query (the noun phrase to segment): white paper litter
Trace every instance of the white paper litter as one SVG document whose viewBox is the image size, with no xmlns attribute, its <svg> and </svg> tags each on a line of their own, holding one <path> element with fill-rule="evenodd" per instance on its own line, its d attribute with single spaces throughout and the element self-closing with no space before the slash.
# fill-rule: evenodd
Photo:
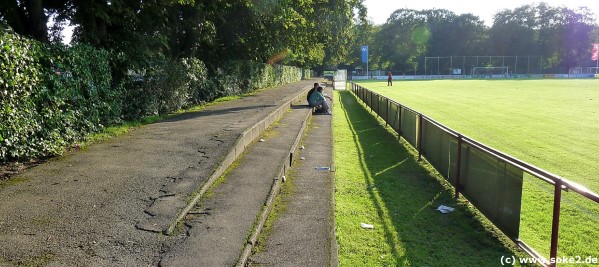
<svg viewBox="0 0 599 267">
<path fill-rule="evenodd" d="M 299 148 L 301 149 L 305 149 L 305 147 L 303 145 Z"/>
<path fill-rule="evenodd" d="M 374 229 L 374 226 L 370 224 L 362 223 L 360 224 L 362 228 L 367 229 Z"/>
<path fill-rule="evenodd" d="M 300 157 L 300 160 L 305 160 L 307 158 L 303 157 Z"/>
<path fill-rule="evenodd" d="M 260 139 L 259 142 L 265 142 L 265 139 Z"/>
<path fill-rule="evenodd" d="M 454 211 L 455 209 L 456 208 L 449 207 L 447 206 L 441 205 L 436 209 L 439 211 L 444 214 L 446 214 Z"/>
</svg>

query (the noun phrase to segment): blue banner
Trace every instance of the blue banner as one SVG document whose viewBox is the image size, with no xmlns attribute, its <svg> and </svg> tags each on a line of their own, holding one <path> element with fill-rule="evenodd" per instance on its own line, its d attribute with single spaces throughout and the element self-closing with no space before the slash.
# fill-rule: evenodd
<svg viewBox="0 0 599 267">
<path fill-rule="evenodd" d="M 367 63 L 368 61 L 368 46 L 366 45 L 367 46 L 362 46 L 361 48 L 362 54 L 361 59 L 362 57 L 362 63 Z"/>
</svg>

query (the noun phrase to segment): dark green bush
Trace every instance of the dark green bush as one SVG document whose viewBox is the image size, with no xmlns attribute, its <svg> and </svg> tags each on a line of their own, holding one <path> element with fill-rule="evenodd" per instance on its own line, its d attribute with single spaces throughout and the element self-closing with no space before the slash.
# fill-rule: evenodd
<svg viewBox="0 0 599 267">
<path fill-rule="evenodd" d="M 276 86 L 292 82 L 301 80 L 302 76 L 302 70 L 298 68 L 294 67 L 278 65 L 273 65 L 248 61 L 232 61 L 223 65 L 222 69 L 217 72 L 216 78 L 221 85 L 225 95 L 231 95 L 243 93 L 248 93 L 258 89 Z"/>
<path fill-rule="evenodd" d="M 40 44 L 8 33 L 1 33 L 0 38 L 0 48 L 1 52 L 0 65 L 0 158 L 5 159 L 9 157 L 26 157 L 33 156 L 44 147 L 44 139 L 38 136 L 42 126 L 39 119 L 40 115 L 37 109 L 34 92 L 43 85 L 43 71 L 39 62 L 43 51 Z"/>
<path fill-rule="evenodd" d="M 190 99 L 185 107 L 189 107 L 194 105 L 203 104 L 210 101 L 214 100 L 218 94 L 217 89 L 213 84 L 213 82 L 208 79 L 208 70 L 203 62 L 195 58 L 191 58 L 187 59 L 183 59 L 182 62 L 183 65 L 187 71 L 187 77 L 186 77 L 189 82 L 189 87 Z"/>
<path fill-rule="evenodd" d="M 196 59 L 183 59 L 178 61 L 167 61 L 159 62 L 143 70 L 133 71 L 126 81 L 124 86 L 123 103 L 124 114 L 127 118 L 134 119 L 152 115 L 163 115 L 190 106 L 214 99 L 216 92 L 207 87 L 207 71 L 205 65 L 200 61 Z"/>
<path fill-rule="evenodd" d="M 0 145 L 0 161 L 27 159 L 47 155 L 63 153 L 65 147 L 84 138 L 90 133 L 99 131 L 106 125 L 120 122 L 122 118 L 135 119 L 158 114 L 162 115 L 184 108 L 214 100 L 219 97 L 250 93 L 257 89 L 276 86 L 299 80 L 306 74 L 303 70 L 293 67 L 242 61 L 228 62 L 210 74 L 204 63 L 197 59 L 183 59 L 175 61 L 158 61 L 140 70 L 130 71 L 116 82 L 112 80 L 110 60 L 116 58 L 107 52 L 84 45 L 50 47 L 8 32 L 2 32 L 0 36 Z"/>
<path fill-rule="evenodd" d="M 0 61 L 0 161 L 15 159 L 22 159 L 61 153 L 66 145 L 82 138 L 89 133 L 97 131 L 107 124 L 117 122 L 120 117 L 120 106 L 118 92 L 110 87 L 111 78 L 107 52 L 86 46 L 64 47 L 47 47 L 38 42 L 27 39 L 14 34 L 2 33 L 0 37 L 0 47 L 2 54 Z"/>
</svg>

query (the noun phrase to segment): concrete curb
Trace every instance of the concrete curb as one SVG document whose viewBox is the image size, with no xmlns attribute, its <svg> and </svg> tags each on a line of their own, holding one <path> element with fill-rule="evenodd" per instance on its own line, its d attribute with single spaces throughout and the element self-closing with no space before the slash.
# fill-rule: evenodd
<svg viewBox="0 0 599 267">
<path fill-rule="evenodd" d="M 331 143 L 331 170 L 329 178 L 331 183 L 331 187 L 330 198 L 331 196 L 330 205 L 330 234 L 329 238 L 331 243 L 330 244 L 330 261 L 329 266 L 335 267 L 339 267 L 338 250 L 338 244 L 336 239 L 336 235 L 335 206 L 335 173 L 336 169 L 335 162 L 334 137 L 334 133 L 335 131 L 334 126 L 334 121 L 332 117 L 331 122 L 331 137 L 330 135 Z M 335 105 L 334 102 L 336 101 L 331 101 L 331 108 Z"/>
<path fill-rule="evenodd" d="M 258 240 L 265 223 L 273 207 L 276 197 L 280 190 L 283 177 L 291 166 L 293 162 L 293 155 L 298 148 L 301 139 L 306 129 L 308 121 L 313 112 L 308 112 L 306 116 L 303 120 L 301 128 L 289 152 L 289 159 L 282 159 L 280 165 L 278 177 L 275 177 L 273 184 L 261 213 L 258 221 L 255 226 L 251 236 L 245 246 L 236 266 L 239 267 L 246 266 L 248 258 L 251 256 L 252 250 Z"/>
<path fill-rule="evenodd" d="M 300 90 L 300 93 L 280 106 L 266 117 L 251 127 L 242 132 L 212 174 L 202 186 L 199 191 L 188 204 L 171 223 L 164 233 L 167 235 L 171 235 L 180 221 L 184 219 L 187 214 L 197 203 L 200 199 L 208 190 L 212 185 L 233 163 L 245 150 L 245 149 L 283 115 L 289 107 L 291 107 L 293 102 L 303 99 L 310 87 L 311 86 L 306 86 Z"/>
</svg>

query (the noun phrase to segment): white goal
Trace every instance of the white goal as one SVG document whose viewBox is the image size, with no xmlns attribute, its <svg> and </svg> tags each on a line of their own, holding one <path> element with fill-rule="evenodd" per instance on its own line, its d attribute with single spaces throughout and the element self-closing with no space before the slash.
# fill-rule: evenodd
<svg viewBox="0 0 599 267">
<path fill-rule="evenodd" d="M 505 77 L 509 75 L 509 67 L 507 66 L 496 66 L 492 67 L 473 67 L 472 70 L 472 75 L 475 77 L 485 77 L 489 78 L 498 77 Z"/>
<path fill-rule="evenodd" d="M 583 68 L 581 67 L 572 67 L 569 69 L 569 73 L 570 75 L 575 74 L 583 74 Z"/>
<path fill-rule="evenodd" d="M 599 72 L 599 67 L 571 67 L 569 70 L 569 74 L 571 75 L 582 74 L 598 74 Z"/>
</svg>

